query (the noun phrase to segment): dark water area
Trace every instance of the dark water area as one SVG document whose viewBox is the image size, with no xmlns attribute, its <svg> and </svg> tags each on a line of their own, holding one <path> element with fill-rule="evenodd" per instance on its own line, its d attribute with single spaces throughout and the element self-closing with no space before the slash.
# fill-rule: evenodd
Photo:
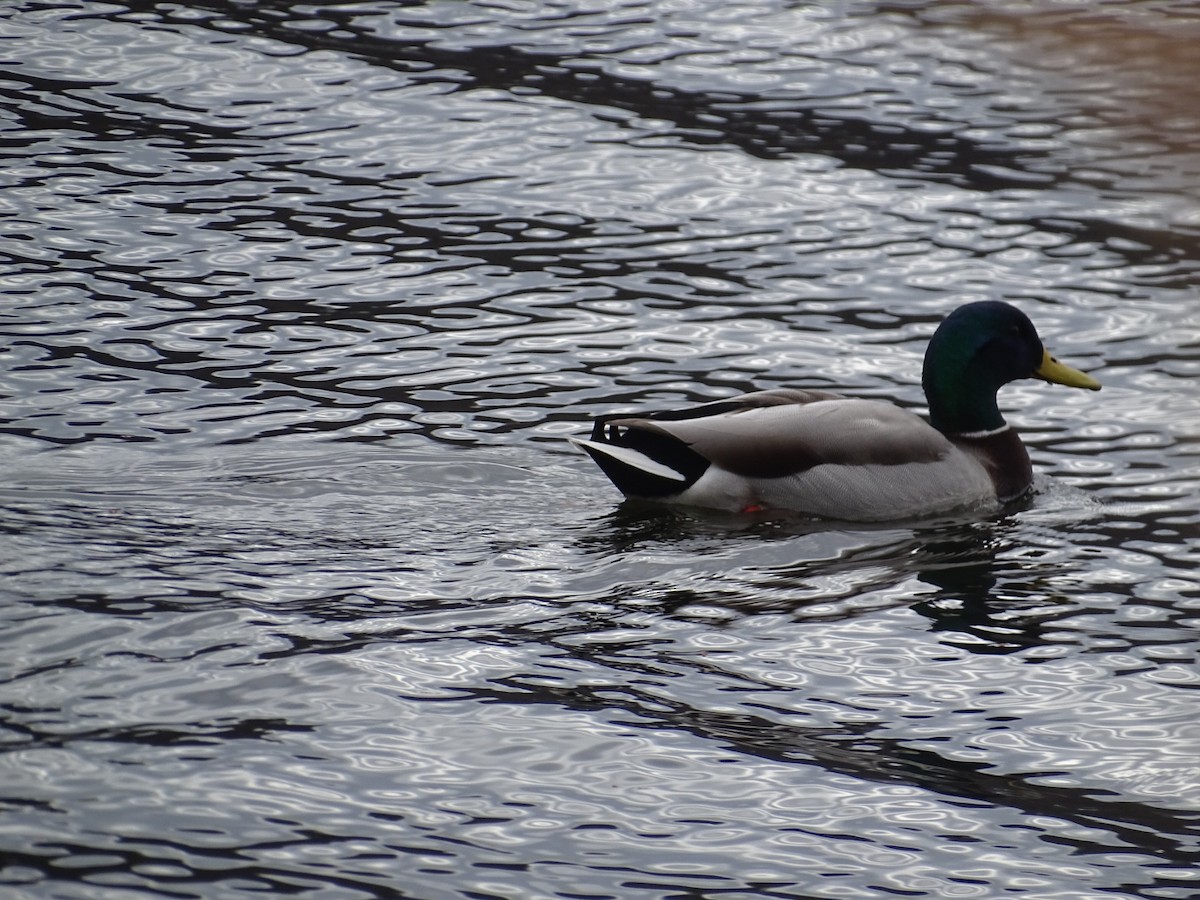
<svg viewBox="0 0 1200 900">
<path fill-rule="evenodd" d="M 23 898 L 891 898 L 1190 899 L 1200 895 L 1200 511 L 1200 14 L 1192 3 L 894 2 L 365 2 L 349 3 L 5 3 L 0 20 L 0 894 Z M 920 357 L 936 323 L 961 302 L 1004 298 L 1028 312 L 1054 353 L 1103 381 L 1099 395 L 1025 380 L 1000 393 L 1038 471 L 1034 496 L 999 513 L 869 527 L 628 505 L 568 441 L 597 414 L 683 405 L 781 385 L 832 389 L 921 409 Z"/>
</svg>

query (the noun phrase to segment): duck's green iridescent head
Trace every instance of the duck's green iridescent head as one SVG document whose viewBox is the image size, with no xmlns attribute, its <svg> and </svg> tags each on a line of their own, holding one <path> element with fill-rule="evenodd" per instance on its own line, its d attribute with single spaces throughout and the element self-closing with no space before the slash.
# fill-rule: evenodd
<svg viewBox="0 0 1200 900">
<path fill-rule="evenodd" d="M 1000 387 L 1016 379 L 1033 377 L 1074 387 L 1099 390 L 1101 385 L 1091 376 L 1058 362 L 1045 349 L 1031 321 L 1019 309 L 1000 301 L 981 301 L 959 307 L 943 321 L 931 339 L 925 356 L 922 381 L 934 427 L 947 434 L 973 433 L 1001 428 L 1005 423 L 997 407 L 996 394 Z"/>
</svg>

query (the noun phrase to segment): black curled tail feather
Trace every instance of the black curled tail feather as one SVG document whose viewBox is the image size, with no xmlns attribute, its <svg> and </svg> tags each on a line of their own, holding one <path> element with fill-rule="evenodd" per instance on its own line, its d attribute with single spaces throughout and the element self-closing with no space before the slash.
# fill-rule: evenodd
<svg viewBox="0 0 1200 900">
<path fill-rule="evenodd" d="M 620 491 L 629 497 L 660 498 L 680 493 L 696 482 L 709 467 L 710 462 L 679 439 L 655 427 L 652 423 L 619 415 L 608 415 L 596 419 L 590 439 L 596 444 L 627 448 L 678 474 L 679 478 L 667 478 L 619 458 L 584 445 L 585 450 Z"/>
</svg>

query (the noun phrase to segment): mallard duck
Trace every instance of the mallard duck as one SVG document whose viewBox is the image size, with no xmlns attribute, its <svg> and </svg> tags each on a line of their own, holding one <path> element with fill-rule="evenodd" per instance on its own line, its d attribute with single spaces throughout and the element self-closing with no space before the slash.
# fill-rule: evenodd
<svg viewBox="0 0 1200 900">
<path fill-rule="evenodd" d="M 944 319 L 929 342 L 921 381 L 928 402 L 929 421 L 885 401 L 851 398 L 823 390 L 776 389 L 760 391 L 687 409 L 647 415 L 607 415 L 596 420 L 590 439 L 573 439 L 626 496 L 739 512 L 790 510 L 817 517 L 856 521 L 880 521 L 927 516 L 979 504 L 1009 503 L 1030 491 L 1033 470 L 1024 444 L 998 411 L 997 389 L 1016 379 L 1032 377 L 1073 387 L 1100 390 L 1097 380 L 1056 360 L 1044 347 L 1030 319 L 1014 306 L 994 300 L 962 305 Z"/>
</svg>

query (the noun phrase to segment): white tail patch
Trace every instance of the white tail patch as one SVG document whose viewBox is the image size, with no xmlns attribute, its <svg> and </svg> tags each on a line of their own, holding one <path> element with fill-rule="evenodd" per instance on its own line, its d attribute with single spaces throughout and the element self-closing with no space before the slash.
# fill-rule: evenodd
<svg viewBox="0 0 1200 900">
<path fill-rule="evenodd" d="M 570 438 L 570 442 L 578 447 L 606 455 L 628 466 L 636 468 L 653 476 L 683 483 L 687 481 L 686 476 L 638 451 L 629 448 L 582 439 Z"/>
</svg>

